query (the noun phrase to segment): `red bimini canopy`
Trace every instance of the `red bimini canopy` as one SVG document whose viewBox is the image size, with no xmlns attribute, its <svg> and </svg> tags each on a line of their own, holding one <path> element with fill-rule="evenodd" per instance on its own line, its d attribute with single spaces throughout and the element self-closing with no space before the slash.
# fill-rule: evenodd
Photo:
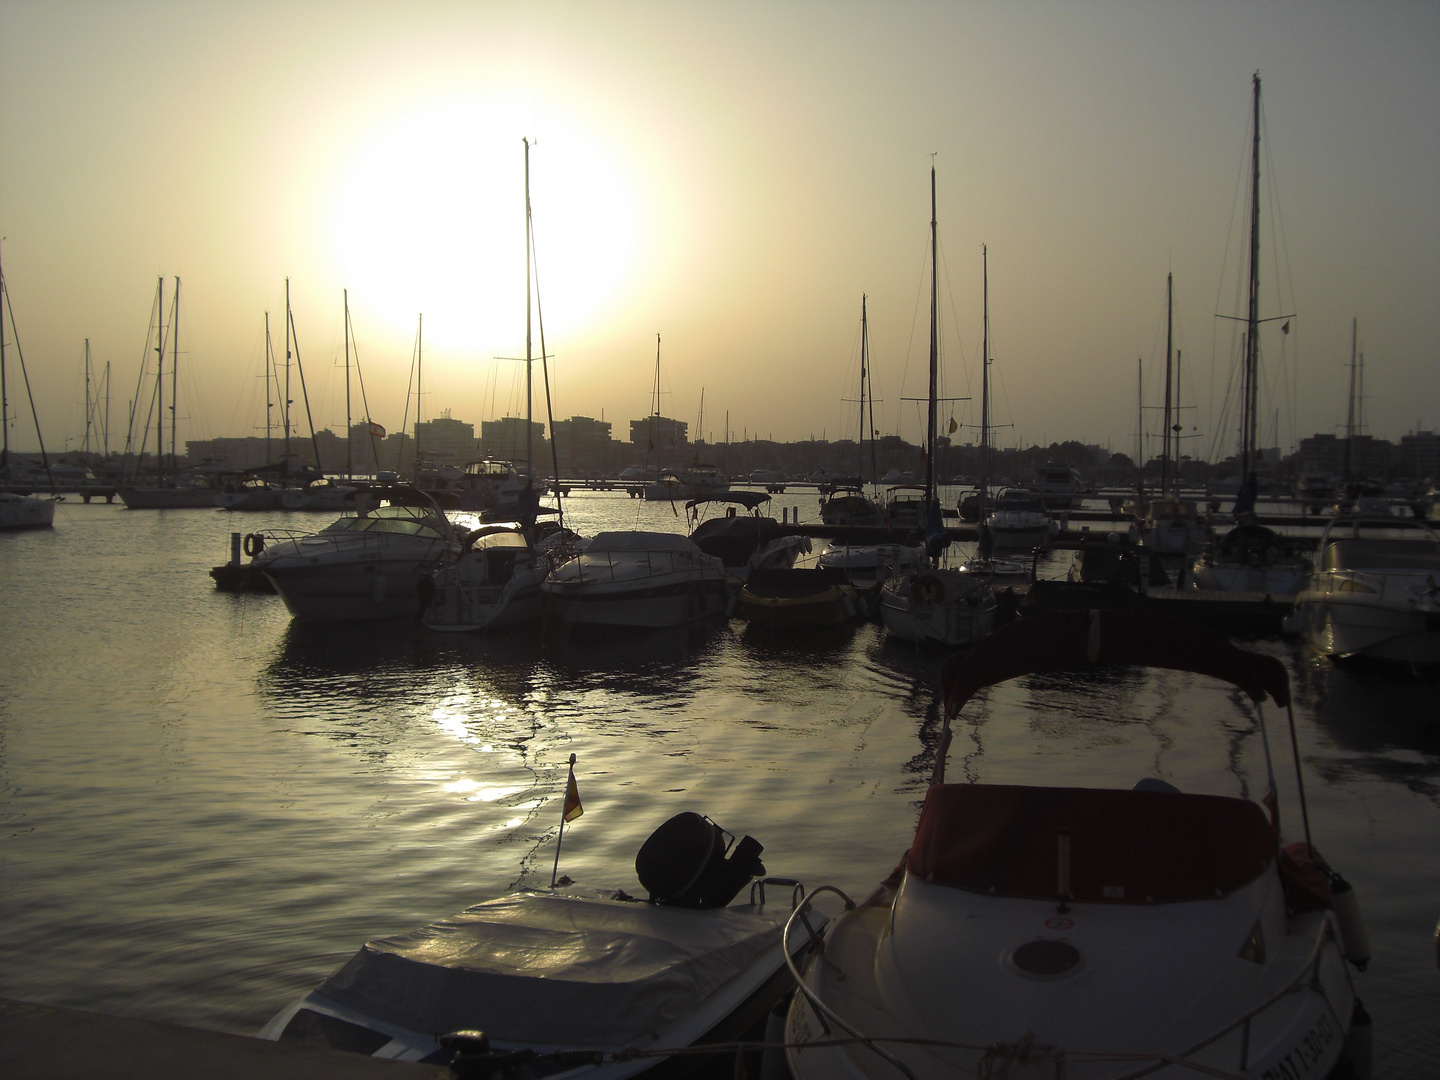
<svg viewBox="0 0 1440 1080">
<path fill-rule="evenodd" d="M 971 784 L 936 784 L 929 789 L 906 865 L 908 872 L 925 881 L 998 896 L 1045 899 L 1060 895 L 1059 853 L 1061 833 L 1066 836 L 1069 898 L 1085 902 L 1144 904 L 1216 899 L 1248 884 L 1265 871 L 1276 852 L 1275 836 L 1260 807 L 1243 799 L 1206 795 L 1142 791 Z"/>
<path fill-rule="evenodd" d="M 973 649 L 948 661 L 942 673 L 941 686 L 947 717 L 953 717 L 978 690 L 1025 674 L 1084 668 L 1097 665 L 1131 665 L 1189 671 L 1214 677 L 1235 684 L 1257 702 L 1269 695 L 1280 706 L 1290 702 L 1289 675 L 1278 659 L 1240 649 L 1219 635 L 1182 618 L 1122 610 L 1057 612 L 1027 617 L 1000 628 L 981 640 Z"/>
</svg>

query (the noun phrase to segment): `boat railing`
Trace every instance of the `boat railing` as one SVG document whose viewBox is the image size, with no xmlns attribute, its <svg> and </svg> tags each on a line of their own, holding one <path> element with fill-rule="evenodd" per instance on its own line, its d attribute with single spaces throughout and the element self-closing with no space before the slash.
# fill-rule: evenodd
<svg viewBox="0 0 1440 1080">
<path fill-rule="evenodd" d="M 1295 994 L 1317 994 L 1338 1035 L 1347 1028 L 1322 980 L 1320 970 L 1327 944 L 1343 948 L 1334 915 L 1326 912 L 1303 966 L 1283 987 L 1238 1018 L 1179 1053 L 1082 1051 L 1070 1052 L 1058 1047 L 1038 1044 L 1028 1035 L 1014 1043 L 969 1044 L 951 1040 L 894 1036 L 868 1036 L 847 1023 L 819 997 L 796 966 L 789 941 L 797 920 L 808 932 L 817 957 L 823 954 L 824 940 L 807 918 L 816 897 L 827 892 L 841 897 L 847 911 L 858 906 L 844 892 L 830 885 L 813 889 L 793 911 L 782 930 L 782 951 L 797 987 L 821 1025 L 825 1038 L 806 1041 L 805 1048 L 862 1044 L 912 1080 L 916 1078 L 912 1070 L 886 1050 L 882 1044 L 980 1052 L 977 1076 L 1007 1075 L 1016 1064 L 1037 1065 L 1046 1058 L 1054 1062 L 1056 1080 L 1065 1080 L 1068 1064 L 1134 1062 L 1142 1067 L 1118 1076 L 1115 1080 L 1138 1080 L 1170 1067 L 1189 1069 L 1206 1076 L 1243 1080 L 1249 1075 L 1253 1024 L 1268 1011 Z M 1239 1032 L 1237 1071 L 1233 1073 L 1193 1058 L 1200 1052 Z M 832 1026 L 846 1034 L 837 1038 Z"/>
<path fill-rule="evenodd" d="M 611 582 L 692 571 L 701 565 L 695 553 L 686 551 L 599 552 L 587 551 L 581 554 L 576 563 L 578 581 L 587 581 L 587 571 L 595 573 L 595 579 Z M 621 572 L 617 573 L 616 553 L 627 556 L 617 564 Z M 633 573 L 623 573 L 626 568 L 633 568 Z M 640 554 L 644 556 L 643 562 L 638 558 Z"/>
<path fill-rule="evenodd" d="M 1440 606 L 1440 573 L 1423 568 L 1405 569 L 1374 569 L 1357 568 L 1348 570 L 1313 571 L 1307 591 L 1334 594 L 1348 593 L 1361 597 L 1373 597 L 1377 603 L 1420 603 L 1424 596 L 1436 597 L 1435 603 Z M 1428 587 L 1423 587 L 1427 580 L 1421 576 L 1428 576 Z"/>
</svg>

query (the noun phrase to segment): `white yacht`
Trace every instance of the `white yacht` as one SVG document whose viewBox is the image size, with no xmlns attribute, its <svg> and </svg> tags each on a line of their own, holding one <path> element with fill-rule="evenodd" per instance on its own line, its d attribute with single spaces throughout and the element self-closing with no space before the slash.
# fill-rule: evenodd
<svg viewBox="0 0 1440 1080">
<path fill-rule="evenodd" d="M 434 595 L 422 614 L 422 620 L 428 628 L 440 631 L 487 631 L 540 622 L 544 615 L 545 597 L 541 587 L 549 572 L 584 549 L 584 541 L 567 530 L 556 529 L 537 542 L 533 542 L 519 523 L 484 526 L 464 537 L 460 556 L 433 573 Z"/>
<path fill-rule="evenodd" d="M 813 891 L 786 927 L 786 941 L 810 939 L 803 918 L 816 894 L 833 893 L 846 907 L 798 978 L 784 1033 L 787 1062 L 796 1080 L 987 1077 L 1109 1079 L 1138 1076 L 1267 1078 L 1369 1075 L 1332 1071 L 1365 1047 L 1348 1039 L 1353 1024 L 1369 1035 L 1346 961 L 1363 970 L 1370 952 L 1352 890 L 1321 859 L 1309 837 L 1282 847 L 1277 823 L 1261 803 L 1226 795 L 1184 793 L 1155 776 L 1121 789 L 945 782 L 945 763 L 955 716 L 980 689 L 1031 673 L 1067 671 L 1079 682 L 1118 663 L 1193 671 L 1227 681 L 1249 697 L 1268 741 L 1261 702 L 1272 698 L 1282 711 L 1291 699 L 1288 675 L 1278 659 L 1240 650 L 1216 634 L 1141 613 L 1078 611 L 1032 616 L 1007 625 L 946 666 L 941 681 L 945 715 L 933 776 L 914 836 L 892 875 L 860 904 L 829 885 Z M 1276 780 L 1268 767 L 1261 779 L 1273 797 Z"/>
<path fill-rule="evenodd" d="M 923 569 L 927 564 L 924 546 L 919 545 L 889 544 L 848 544 L 841 541 L 831 541 L 817 558 L 817 566 L 843 570 L 848 580 L 861 585 L 883 582 L 893 576 Z"/>
<path fill-rule="evenodd" d="M 1246 592 L 1276 596 L 1297 593 L 1310 567 L 1309 560 L 1299 551 L 1295 542 L 1266 527 L 1247 522 L 1237 525 L 1208 548 L 1203 557 L 1193 564 L 1191 580 L 1196 589 L 1211 591 Z"/>
<path fill-rule="evenodd" d="M 1034 479 L 1031 486 L 1040 496 L 1045 508 L 1049 510 L 1069 510 L 1084 492 L 1085 484 L 1079 472 L 1070 466 L 1061 464 L 1044 464 L 1036 467 Z"/>
<path fill-rule="evenodd" d="M 53 497 L 29 495 L 24 496 L 7 492 L 0 492 L 0 530 L 13 530 L 52 527 L 57 499 Z"/>
<path fill-rule="evenodd" d="M 713 465 L 697 463 L 683 470 L 664 472 L 658 480 L 646 484 L 643 490 L 644 498 L 648 501 L 668 501 L 675 502 L 696 499 L 704 499 L 729 490 L 729 481 L 719 468 Z"/>
<path fill-rule="evenodd" d="M 432 498 L 413 488 L 397 487 L 368 489 L 356 495 L 356 515 L 342 517 L 320 532 L 312 535 L 257 533 L 259 550 L 252 564 L 270 580 L 295 618 L 311 622 L 358 621 L 419 614 L 432 589 L 431 574 L 442 562 L 459 554 L 459 535 Z"/>
<path fill-rule="evenodd" d="M 1142 527 L 1142 544 L 1152 552 L 1168 555 L 1194 555 L 1202 550 L 1210 538 L 1210 530 L 1205 520 L 1200 516 L 1195 502 L 1174 496 L 1164 496 L 1151 502 L 1146 510 Z"/>
<path fill-rule="evenodd" d="M 1337 659 L 1355 656 L 1414 664 L 1440 664 L 1440 535 L 1424 523 L 1416 530 L 1397 528 L 1397 520 L 1335 519 L 1324 531 L 1315 565 L 1300 591 L 1286 628 L 1301 635 L 1319 653 Z"/>
<path fill-rule="evenodd" d="M 990 511 L 987 522 L 997 548 L 1012 549 L 1031 549 L 1043 546 L 1058 533 L 1058 528 L 1046 510 L 1041 499 L 1031 488 L 1011 487 L 1000 490 Z"/>
<path fill-rule="evenodd" d="M 615 531 L 598 533 L 580 556 L 554 569 L 541 586 L 566 624 L 654 629 L 679 626 L 725 613 L 730 596 L 723 560 L 706 554 L 689 539 L 677 534 L 640 531 Z"/>
<path fill-rule="evenodd" d="M 887 632 L 894 637 L 918 644 L 937 644 L 953 647 L 967 647 L 989 634 L 993 628 L 997 605 L 989 573 L 960 569 L 925 569 L 889 579 L 882 586 L 879 599 L 881 617 Z"/>
</svg>

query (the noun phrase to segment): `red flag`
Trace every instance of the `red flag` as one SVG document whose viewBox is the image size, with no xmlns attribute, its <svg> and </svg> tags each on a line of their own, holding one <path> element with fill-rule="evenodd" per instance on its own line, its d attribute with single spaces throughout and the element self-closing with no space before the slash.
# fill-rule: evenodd
<svg viewBox="0 0 1440 1080">
<path fill-rule="evenodd" d="M 583 814 L 583 808 L 579 794 L 577 782 L 572 772 L 569 776 L 563 810 L 563 821 L 570 822 Z"/>
<path fill-rule="evenodd" d="M 377 423 L 371 422 L 369 426 L 370 433 L 372 437 L 378 438 L 382 439 L 386 437 L 386 429 Z"/>
</svg>

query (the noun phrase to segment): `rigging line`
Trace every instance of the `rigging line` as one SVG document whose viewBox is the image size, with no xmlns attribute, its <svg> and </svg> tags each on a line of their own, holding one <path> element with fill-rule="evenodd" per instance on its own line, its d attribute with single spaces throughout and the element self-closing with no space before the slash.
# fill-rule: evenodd
<svg viewBox="0 0 1440 1080">
<path fill-rule="evenodd" d="M 158 321 L 156 314 L 160 302 L 158 288 L 147 319 L 147 330 L 135 391 L 131 401 L 130 417 L 128 423 L 124 454 L 127 458 L 134 448 L 134 423 L 147 373 L 146 367 L 154 338 L 155 329 Z M 122 480 L 124 470 L 122 457 Z"/>
<path fill-rule="evenodd" d="M 532 255 L 537 322 L 539 331 L 543 381 L 545 390 L 547 422 L 550 438 L 555 501 L 558 514 L 558 524 L 564 528 L 563 504 L 558 463 L 558 447 L 555 435 L 555 427 L 548 369 L 548 354 L 546 348 L 538 269 L 538 251 L 535 244 L 533 223 L 527 201 L 527 233 Z M 530 482 L 533 488 L 534 479 L 532 464 Z M 527 414 L 527 424 L 530 422 Z"/>
<path fill-rule="evenodd" d="M 929 240 L 927 235 L 924 246 L 924 253 L 921 262 L 919 280 L 917 287 L 915 305 L 912 315 L 912 325 L 907 344 L 900 387 L 901 400 L 897 404 L 897 418 L 895 435 L 899 438 L 902 434 L 901 425 L 903 421 L 903 398 L 905 383 L 908 376 L 908 367 L 914 345 L 915 332 L 918 321 L 918 314 L 924 294 L 925 269 L 929 262 Z"/>
<path fill-rule="evenodd" d="M 15 351 L 19 361 L 32 415 L 37 441 L 53 496 L 56 485 L 44 444 L 32 391 L 14 316 L 8 284 L 0 272 L 0 292 L 2 292 L 6 310 L 9 314 L 11 335 Z"/>
<path fill-rule="evenodd" d="M 313 420 L 298 342 L 298 332 L 295 327 L 293 311 L 287 311 L 287 316 L 289 320 L 297 371 L 302 389 L 302 397 L 311 434 L 312 447 L 315 454 L 315 467 L 323 473 L 323 466 Z"/>
<path fill-rule="evenodd" d="M 351 354 L 355 368 L 362 401 L 362 405 L 376 473 L 380 472 L 380 443 L 370 426 L 373 422 L 369 408 L 360 360 L 358 346 L 353 327 L 353 320 L 347 307 L 345 314 L 346 328 L 349 338 Z M 351 437 L 347 431 L 347 440 Z"/>
</svg>

